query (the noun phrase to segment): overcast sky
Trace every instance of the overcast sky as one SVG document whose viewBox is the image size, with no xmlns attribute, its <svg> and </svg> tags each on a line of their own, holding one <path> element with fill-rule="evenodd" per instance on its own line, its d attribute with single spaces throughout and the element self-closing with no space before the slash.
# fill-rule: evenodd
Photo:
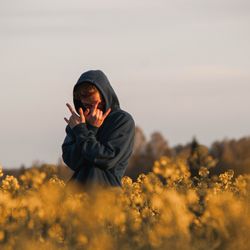
<svg viewBox="0 0 250 250">
<path fill-rule="evenodd" d="M 132 114 L 137 126 L 141 127 L 148 139 L 153 131 L 160 131 L 171 146 L 188 143 L 195 135 L 200 143 L 209 146 L 215 140 L 238 138 L 250 135 L 250 59 L 250 0 L 127 0 L 91 1 L 77 0 L 68 1 L 64 0 L 12 0 L 0 0 L 0 112 L 1 118 L 0 141 L 0 163 L 5 167 L 20 167 L 21 163 L 30 166 L 35 160 L 48 163 L 56 163 L 61 155 L 61 145 L 64 139 L 66 122 L 63 118 L 71 116 L 65 104 L 69 101 L 72 105 L 72 88 L 82 72 L 91 69 L 100 69 L 105 72 L 118 96 L 122 108 Z"/>
</svg>

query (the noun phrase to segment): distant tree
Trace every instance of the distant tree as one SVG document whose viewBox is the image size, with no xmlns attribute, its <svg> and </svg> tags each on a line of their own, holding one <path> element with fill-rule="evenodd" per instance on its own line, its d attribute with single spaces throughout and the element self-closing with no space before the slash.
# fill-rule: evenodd
<svg viewBox="0 0 250 250">
<path fill-rule="evenodd" d="M 141 158 L 144 153 L 146 146 L 147 140 L 146 142 L 146 137 L 140 127 L 136 126 L 135 129 L 135 141 L 133 151 L 131 156 L 129 160 L 128 166 L 126 170 L 125 174 L 135 180 L 138 174 L 139 173 L 140 173 L 142 166 L 142 160 Z"/>
<path fill-rule="evenodd" d="M 190 170 L 192 176 L 198 176 L 200 168 L 203 167 L 207 168 L 208 169 L 215 167 L 217 163 L 217 160 L 212 157 L 209 152 L 209 148 L 203 145 L 200 145 L 195 137 L 194 137 L 192 142 L 191 145 L 190 155 L 187 160 Z"/>
<path fill-rule="evenodd" d="M 244 137 L 238 140 L 233 139 L 231 140 L 225 139 L 221 141 L 216 141 L 212 144 L 211 149 L 211 154 L 215 157 L 219 159 L 218 166 L 215 173 L 217 174 L 228 170 L 229 169 L 233 169 L 236 176 L 237 175 L 245 173 L 250 173 L 250 137 Z"/>
<path fill-rule="evenodd" d="M 129 176 L 134 180 L 137 178 L 140 173 L 147 173 L 152 170 L 153 165 L 154 161 L 158 160 L 161 156 L 165 155 L 166 156 L 171 156 L 171 151 L 166 140 L 164 138 L 161 133 L 157 132 L 152 133 L 149 141 L 147 142 L 145 136 L 140 128 L 137 128 L 135 142 L 136 140 L 134 151 L 130 161 L 130 164 L 125 173 L 125 175 Z"/>
</svg>

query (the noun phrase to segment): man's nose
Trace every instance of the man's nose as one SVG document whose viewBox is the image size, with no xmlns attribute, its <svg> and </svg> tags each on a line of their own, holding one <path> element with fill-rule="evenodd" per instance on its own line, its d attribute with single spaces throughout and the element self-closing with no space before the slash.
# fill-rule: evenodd
<svg viewBox="0 0 250 250">
<path fill-rule="evenodd" d="M 91 104 L 91 106 L 90 104 L 91 108 L 94 108 L 96 104 Z M 100 106 L 100 102 L 98 103 L 97 104 L 97 108 L 100 108 L 101 104 Z"/>
</svg>

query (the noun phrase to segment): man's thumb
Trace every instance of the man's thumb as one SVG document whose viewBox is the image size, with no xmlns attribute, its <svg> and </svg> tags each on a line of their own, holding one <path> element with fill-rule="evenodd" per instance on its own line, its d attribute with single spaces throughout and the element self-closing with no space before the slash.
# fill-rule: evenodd
<svg viewBox="0 0 250 250">
<path fill-rule="evenodd" d="M 85 117 L 82 109 L 80 106 L 79 111 L 80 117 L 82 121 L 85 121 Z"/>
</svg>

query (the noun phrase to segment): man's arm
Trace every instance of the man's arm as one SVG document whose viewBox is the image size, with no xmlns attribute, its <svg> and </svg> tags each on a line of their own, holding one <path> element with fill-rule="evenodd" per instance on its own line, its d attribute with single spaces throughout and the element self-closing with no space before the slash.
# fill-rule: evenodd
<svg viewBox="0 0 250 250">
<path fill-rule="evenodd" d="M 61 147 L 62 149 L 62 158 L 66 165 L 73 170 L 76 171 L 78 170 L 78 159 L 76 156 L 76 139 L 74 134 L 71 128 L 67 124 L 65 131 L 66 129 L 66 136 Z"/>
<path fill-rule="evenodd" d="M 112 127 L 108 133 L 110 134 L 105 142 L 101 142 L 97 140 L 93 131 L 88 131 L 86 123 L 81 123 L 73 127 L 73 131 L 75 135 L 77 148 L 79 150 L 82 157 L 92 163 L 96 166 L 104 170 L 112 168 L 126 152 L 131 144 L 131 142 L 134 138 L 135 129 L 135 125 L 134 120 L 130 117 L 123 114 L 119 114 L 113 122 Z"/>
<path fill-rule="evenodd" d="M 72 129 L 69 125 L 67 125 L 65 130 L 68 135 L 73 138 L 75 138 L 75 135 Z M 88 123 L 87 122 L 87 126 L 89 130 L 94 131 L 92 132 L 96 135 L 97 132 L 99 128 L 92 125 Z"/>
<path fill-rule="evenodd" d="M 67 125 L 65 130 L 67 134 L 61 147 L 62 149 L 62 156 L 63 160 L 68 167 L 75 171 L 76 171 L 80 168 L 82 160 L 81 158 L 82 158 L 81 154 L 79 150 L 76 146 L 76 137 L 72 129 L 69 125 Z M 95 127 L 89 124 L 88 123 L 88 127 L 89 131 L 93 131 L 91 133 L 95 136 L 98 130 L 98 127 Z"/>
</svg>

